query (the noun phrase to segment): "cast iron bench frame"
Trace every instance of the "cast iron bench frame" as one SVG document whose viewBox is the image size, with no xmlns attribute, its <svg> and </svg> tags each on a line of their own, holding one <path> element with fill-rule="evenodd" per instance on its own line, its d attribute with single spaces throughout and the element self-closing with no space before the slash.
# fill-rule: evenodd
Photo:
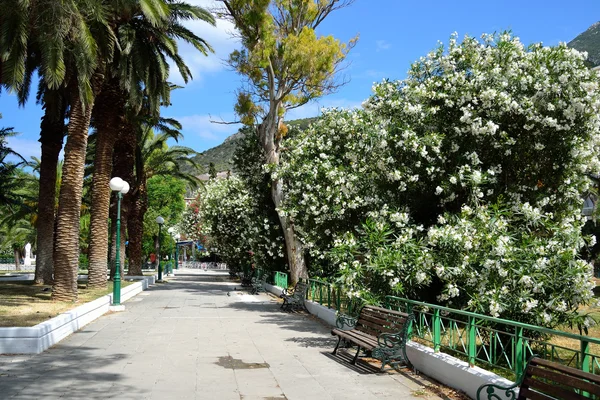
<svg viewBox="0 0 600 400">
<path fill-rule="evenodd" d="M 285 311 L 300 310 L 305 310 L 305 305 L 306 293 L 309 287 L 308 283 L 304 282 L 298 281 L 292 290 L 284 289 L 279 297 L 283 299 L 283 303 L 280 308 Z"/>
<path fill-rule="evenodd" d="M 255 274 L 255 269 L 251 269 L 247 271 L 239 271 L 237 274 L 240 280 L 242 288 L 243 287 L 248 287 L 252 286 L 252 282 L 254 278 Z"/>
<path fill-rule="evenodd" d="M 256 294 L 261 293 L 265 291 L 265 286 L 267 278 L 267 274 L 265 273 L 264 272 L 261 278 L 253 277 L 251 279 L 251 284 L 252 288 L 251 290 L 251 294 Z"/>
<path fill-rule="evenodd" d="M 357 351 L 351 364 L 356 364 L 361 349 L 365 350 L 372 357 L 381 361 L 381 372 L 387 364 L 396 369 L 401 363 L 407 368 L 410 364 L 406 352 L 406 344 L 409 339 L 409 332 L 415 315 L 370 305 L 364 305 L 360 311 L 358 318 L 340 315 L 336 321 L 336 327 L 330 332 L 334 336 L 338 336 L 338 342 L 333 352 L 335 356 L 342 340 L 348 344 L 357 346 Z M 348 330 L 343 330 L 347 326 L 352 328 Z"/>
<path fill-rule="evenodd" d="M 534 356 L 529 359 L 525 372 L 516 383 L 508 387 L 504 387 L 494 384 L 485 384 L 478 388 L 477 395 L 478 400 L 488 399 L 517 400 L 533 399 L 540 400 L 569 400 L 600 399 L 600 376 L 569 367 Z M 514 392 L 516 388 L 520 389 L 518 395 Z"/>
</svg>

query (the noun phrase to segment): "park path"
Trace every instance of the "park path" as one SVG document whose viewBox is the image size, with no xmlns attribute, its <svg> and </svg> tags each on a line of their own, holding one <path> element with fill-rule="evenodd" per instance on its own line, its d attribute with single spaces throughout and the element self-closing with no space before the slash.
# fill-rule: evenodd
<svg viewBox="0 0 600 400">
<path fill-rule="evenodd" d="M 253 296 L 234 288 L 236 284 L 228 281 L 226 274 L 182 270 L 166 284 L 157 284 L 125 303 L 126 311 L 107 314 L 40 355 L 0 356 L 0 399 L 90 399 L 213 399 L 217 400 L 290 399 L 408 399 L 421 394 L 421 379 L 410 373 L 375 373 L 370 365 L 360 362 L 355 366 L 348 364 L 351 356 L 340 350 L 337 357 L 330 354 L 335 342 L 327 326 L 304 313 L 281 313 L 277 300 L 266 294 Z"/>
</svg>

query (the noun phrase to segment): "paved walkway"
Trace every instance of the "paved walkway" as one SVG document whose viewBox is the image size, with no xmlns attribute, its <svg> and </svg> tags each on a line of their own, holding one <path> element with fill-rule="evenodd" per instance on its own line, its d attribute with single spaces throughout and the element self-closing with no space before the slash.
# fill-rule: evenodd
<svg viewBox="0 0 600 400">
<path fill-rule="evenodd" d="M 341 350 L 342 358 L 330 355 L 336 341 L 329 334 L 330 329 L 306 314 L 282 313 L 275 299 L 266 294 L 253 296 L 234 289 L 235 283 L 228 282 L 227 275 L 189 271 L 171 279 L 169 283 L 156 285 L 127 302 L 125 312 L 105 315 L 42 354 L 31 356 L 0 356 L 0 399 L 177 399 L 251 400 L 256 399 L 407 399 L 420 394 L 421 383 L 414 375 L 393 373 L 376 374 L 368 364 L 359 362 L 356 367 L 349 364 L 350 355 Z"/>
</svg>

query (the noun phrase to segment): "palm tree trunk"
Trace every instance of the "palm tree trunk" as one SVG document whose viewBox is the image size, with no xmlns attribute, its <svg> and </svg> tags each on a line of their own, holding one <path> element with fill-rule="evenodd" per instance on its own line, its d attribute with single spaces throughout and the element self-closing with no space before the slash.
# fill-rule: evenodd
<svg viewBox="0 0 600 400">
<path fill-rule="evenodd" d="M 128 244 L 129 254 L 129 268 L 128 275 L 132 275 L 137 276 L 142 275 L 143 257 L 142 245 L 143 235 L 143 217 L 147 209 L 147 194 L 145 184 L 141 184 L 134 192 L 131 207 L 129 211 L 128 220 L 129 246 Z"/>
<path fill-rule="evenodd" d="M 132 198 L 134 186 L 134 173 L 135 129 L 129 124 L 124 122 L 121 129 L 121 134 L 115 144 L 115 150 L 113 156 L 113 176 L 118 176 L 130 184 L 130 192 L 124 196 L 121 205 L 121 239 L 120 250 L 121 274 L 125 264 L 125 243 L 127 234 L 126 231 L 128 227 L 128 215 L 131 208 Z M 114 264 L 116 256 L 116 239 L 113 235 L 113 245 L 111 253 L 111 279 L 114 275 Z M 111 212 L 111 220 L 116 222 L 116 208 L 113 215 Z M 132 137 L 134 138 L 132 146 Z M 121 96 L 125 97 L 125 93 Z"/>
<path fill-rule="evenodd" d="M 15 269 L 16 271 L 20 271 L 21 270 L 20 265 L 20 253 L 19 249 L 15 247 L 13 250 L 14 259 L 15 263 Z"/>
<path fill-rule="evenodd" d="M 38 214 L 36 226 L 37 232 L 37 249 L 35 275 L 35 283 L 48 285 L 53 283 L 53 260 L 55 221 L 55 206 L 58 157 L 63 145 L 63 138 L 65 131 L 65 123 L 66 101 L 62 98 L 62 94 L 58 94 L 59 98 L 45 99 L 45 113 L 41 123 L 41 158 L 38 199 L 44 199 L 38 202 Z M 47 104 L 51 101 L 55 104 Z"/>
<path fill-rule="evenodd" d="M 93 102 L 85 107 L 80 100 L 77 92 L 72 97 L 67 140 L 65 150 L 62 179 L 59 198 L 54 257 L 54 279 L 52 299 L 60 301 L 77 301 L 77 282 L 79 247 L 79 225 L 85 161 L 87 142 Z"/>
<path fill-rule="evenodd" d="M 101 93 L 98 97 L 94 109 L 94 117 L 97 135 L 94 162 L 94 171 L 92 181 L 90 229 L 88 287 L 93 288 L 105 288 L 107 283 L 108 245 L 109 234 L 108 223 L 111 191 L 109 185 L 112 172 L 113 153 L 115 142 L 122 124 L 121 120 L 125 113 L 124 95 L 120 92 L 118 80 L 114 79 L 105 84 Z"/>
</svg>

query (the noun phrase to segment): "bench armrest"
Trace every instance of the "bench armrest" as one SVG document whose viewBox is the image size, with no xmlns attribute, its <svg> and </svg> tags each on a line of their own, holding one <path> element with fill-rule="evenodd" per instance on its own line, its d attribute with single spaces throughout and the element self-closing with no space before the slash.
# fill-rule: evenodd
<svg viewBox="0 0 600 400">
<path fill-rule="evenodd" d="M 504 387 L 493 383 L 483 385 L 478 388 L 477 393 L 477 400 L 517 400 L 518 391 L 513 390 L 519 387 L 521 382 L 520 381 L 508 387 Z"/>
<path fill-rule="evenodd" d="M 405 343 L 404 331 L 393 333 L 383 333 L 379 335 L 377 339 L 379 347 L 386 348 L 390 348 L 394 347 L 403 346 Z"/>
<path fill-rule="evenodd" d="M 356 325 L 357 321 L 357 318 L 353 317 L 343 314 L 338 314 L 337 318 L 336 319 L 336 327 L 340 329 L 344 329 L 346 327 L 352 328 Z"/>
</svg>

